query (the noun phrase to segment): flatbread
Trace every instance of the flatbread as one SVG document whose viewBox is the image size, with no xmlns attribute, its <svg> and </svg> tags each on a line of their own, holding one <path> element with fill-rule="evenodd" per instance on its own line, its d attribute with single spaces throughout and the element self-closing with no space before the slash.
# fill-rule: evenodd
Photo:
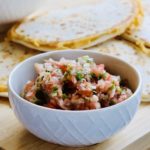
<svg viewBox="0 0 150 150">
<path fill-rule="evenodd" d="M 112 39 L 100 45 L 90 48 L 91 51 L 91 49 L 93 50 L 102 52 L 117 56 L 122 59 L 135 66 L 138 68 L 142 75 L 143 83 L 143 97 L 142 101 L 150 101 L 150 57 L 143 53 L 132 44 L 128 42 L 123 40 L 113 39 Z"/>
<path fill-rule="evenodd" d="M 136 16 L 129 27 L 127 29 L 125 33 L 128 32 L 126 33 L 136 30 L 143 22 L 144 12 L 142 2 L 142 0 L 135 0 L 138 10 L 137 8 L 137 12 L 138 11 Z"/>
<path fill-rule="evenodd" d="M 0 92 L 0 96 L 3 97 L 8 97 L 8 92 Z"/>
<path fill-rule="evenodd" d="M 137 17 L 139 14 L 139 8 L 136 0 L 91 0 L 91 2 L 81 6 L 64 9 L 54 10 L 32 18 L 29 18 L 19 23 L 12 27 L 8 34 L 8 38 L 13 41 L 38 50 L 45 51 L 53 50 L 60 49 L 58 50 L 65 49 L 71 49 L 86 48 L 98 44 L 123 33 L 129 26 L 134 24 L 135 18 L 137 21 Z"/>
<path fill-rule="evenodd" d="M 37 54 L 37 51 L 34 51 L 19 45 L 12 43 L 10 43 L 2 41 L 0 43 L 0 96 L 5 96 L 5 95 L 7 96 L 8 89 L 7 88 L 7 82 L 9 75 L 11 71 L 14 67 L 15 66 L 23 60 L 27 58 L 36 54 Z"/>
<path fill-rule="evenodd" d="M 123 39 L 124 38 L 134 43 L 142 49 L 140 50 L 143 50 L 146 54 L 150 54 L 150 26 L 149 28 L 150 24 L 150 0 L 142 0 L 143 7 L 144 13 L 143 23 L 135 30 L 130 30 L 123 35 Z"/>
</svg>

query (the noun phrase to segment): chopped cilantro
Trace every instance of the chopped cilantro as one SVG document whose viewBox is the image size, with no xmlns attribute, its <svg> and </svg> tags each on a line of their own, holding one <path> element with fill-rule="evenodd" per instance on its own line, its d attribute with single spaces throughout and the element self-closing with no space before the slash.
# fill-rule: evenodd
<svg viewBox="0 0 150 150">
<path fill-rule="evenodd" d="M 106 72 L 102 74 L 102 76 L 105 80 L 107 76 L 107 73 Z"/>
<path fill-rule="evenodd" d="M 102 79 L 102 75 L 101 74 L 98 76 L 98 80 Z"/>
<path fill-rule="evenodd" d="M 83 56 L 83 60 L 84 60 L 88 63 L 90 63 L 94 60 L 88 56 Z"/>
<path fill-rule="evenodd" d="M 57 92 L 53 92 L 55 93 L 51 93 L 51 96 L 55 97 L 56 95 L 57 97 Z"/>
<path fill-rule="evenodd" d="M 56 87 L 53 87 L 52 92 L 54 93 L 58 91 L 58 87 L 54 86 Z"/>
<path fill-rule="evenodd" d="M 54 97 L 55 96 L 57 96 L 58 88 L 59 87 L 54 86 L 56 87 L 53 87 L 51 95 Z"/>
<path fill-rule="evenodd" d="M 110 88 L 112 90 L 114 90 L 116 86 L 113 84 L 112 85 Z"/>
<path fill-rule="evenodd" d="M 78 81 L 80 81 L 84 78 L 84 74 L 82 72 L 78 71 L 76 74 L 76 77 Z"/>
<path fill-rule="evenodd" d="M 63 99 L 69 98 L 68 97 L 65 93 L 62 95 Z"/>
<path fill-rule="evenodd" d="M 121 95 L 122 91 L 123 91 L 121 87 L 117 86 L 117 90 Z"/>
<path fill-rule="evenodd" d="M 64 73 L 64 78 L 63 79 L 64 81 L 69 80 L 70 80 L 71 76 L 71 74 L 67 72 Z"/>
<path fill-rule="evenodd" d="M 71 73 L 72 67 L 69 63 L 67 66 L 67 72 L 70 73 Z"/>
<path fill-rule="evenodd" d="M 117 103 L 116 100 L 111 100 L 109 103 L 110 106 L 115 105 Z"/>
</svg>

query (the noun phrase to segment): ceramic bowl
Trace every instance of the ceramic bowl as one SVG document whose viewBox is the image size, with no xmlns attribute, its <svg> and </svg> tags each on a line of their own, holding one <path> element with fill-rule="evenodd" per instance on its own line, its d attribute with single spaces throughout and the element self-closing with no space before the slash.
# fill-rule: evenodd
<svg viewBox="0 0 150 150">
<path fill-rule="evenodd" d="M 45 3 L 44 2 L 43 0 L 0 0 L 0 13 L 1 11 L 0 20 L 0 25 L 11 23 L 19 20 L 22 19 L 27 16 L 37 11 L 38 10 L 43 9 L 44 6 L 45 8 L 45 4 L 46 2 L 47 4 L 47 0 L 45 0 Z"/>
<path fill-rule="evenodd" d="M 64 51 L 55 51 L 37 55 L 26 60 L 17 66 L 11 73 L 9 79 L 9 97 L 13 110 L 19 121 L 23 124 L 26 129 L 38 137 L 49 142 L 56 143 L 61 145 L 70 146 L 85 146 L 95 144 L 103 141 L 107 139 L 119 131 L 129 123 L 132 119 L 138 108 L 141 98 L 141 78 L 139 72 L 133 67 L 129 64 L 115 57 L 101 53 L 89 51 L 78 50 L 74 51 L 66 50 Z M 36 105 L 27 101 L 19 96 L 22 89 L 25 84 L 28 80 L 34 79 L 36 75 L 34 69 L 34 63 L 39 62 L 40 64 L 44 60 L 50 58 L 57 60 L 63 57 L 70 59 L 76 59 L 78 56 L 88 55 L 94 58 L 97 63 L 104 63 L 108 71 L 113 74 L 120 75 L 122 79 L 127 79 L 129 83 L 129 87 L 135 92 L 131 97 L 124 101 L 118 104 L 105 108 L 94 110 L 75 111 L 63 110 L 52 109 L 41 106 Z"/>
</svg>

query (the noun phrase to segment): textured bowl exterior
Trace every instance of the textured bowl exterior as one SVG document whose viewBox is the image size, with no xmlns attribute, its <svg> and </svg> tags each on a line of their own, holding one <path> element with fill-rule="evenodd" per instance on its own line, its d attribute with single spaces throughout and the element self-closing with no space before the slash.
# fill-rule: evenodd
<svg viewBox="0 0 150 150">
<path fill-rule="evenodd" d="M 38 109 L 38 108 L 28 104 L 23 101 L 21 101 L 17 98 L 10 92 L 9 96 L 11 103 L 11 105 L 17 117 L 24 126 L 32 133 L 38 137 L 49 142 L 55 143 L 68 146 L 85 146 L 90 145 L 101 142 L 108 138 L 118 131 L 124 127 L 130 122 L 134 115 L 137 110 L 140 100 L 140 93 L 134 97 L 131 100 L 121 104 L 119 106 L 113 107 L 108 108 L 108 109 L 92 111 L 82 112 L 66 112 L 62 113 L 62 111 L 53 111 L 46 109 Z"/>
<path fill-rule="evenodd" d="M 141 96 L 141 88 L 140 86 L 134 95 L 133 95 L 127 100 L 116 105 L 102 109 L 97 110 L 83 111 L 70 111 L 58 110 L 47 108 L 42 107 L 31 103 L 23 99 L 15 94 L 11 86 L 12 75 L 10 75 L 9 86 L 9 98 L 14 112 L 17 117 L 20 121 L 25 127 L 25 128 L 38 137 L 49 142 L 56 143 L 61 145 L 70 146 L 85 146 L 95 144 L 103 141 L 107 139 L 127 125 L 132 119 L 138 108 L 140 102 Z M 48 54 L 43 54 L 46 55 Z"/>
</svg>

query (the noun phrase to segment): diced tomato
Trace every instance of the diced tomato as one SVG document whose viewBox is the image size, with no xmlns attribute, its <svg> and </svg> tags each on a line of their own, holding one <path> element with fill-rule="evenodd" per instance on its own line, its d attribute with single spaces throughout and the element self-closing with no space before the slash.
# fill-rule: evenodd
<svg viewBox="0 0 150 150">
<path fill-rule="evenodd" d="M 26 85 L 25 84 L 24 91 L 30 91 L 34 84 L 34 81 L 29 81 Z"/>
<path fill-rule="evenodd" d="M 104 69 L 104 65 L 103 64 L 99 64 L 101 65 L 98 65 L 95 67 L 91 69 L 91 73 L 94 73 L 96 77 L 100 77 L 98 76 L 101 75 L 103 73 Z"/>
<path fill-rule="evenodd" d="M 58 107 L 58 105 L 56 101 L 57 100 L 52 100 L 54 99 L 50 100 L 50 102 L 54 107 Z"/>
<path fill-rule="evenodd" d="M 35 81 L 31 81 L 27 82 L 23 92 L 22 91 L 22 96 L 29 101 L 40 105 L 44 105 L 46 107 L 65 110 L 84 110 L 97 109 L 113 105 L 120 102 L 125 100 L 132 94 L 131 90 L 124 85 L 120 84 L 120 76 L 112 75 L 105 70 L 104 64 L 95 64 L 94 59 L 87 56 L 81 57 L 76 60 L 67 60 L 63 58 L 59 61 L 51 59 L 46 60 L 44 64 L 40 64 L 36 63 L 35 65 L 35 69 L 37 73 L 37 77 Z"/>
<path fill-rule="evenodd" d="M 91 72 L 95 74 L 96 78 L 97 76 L 98 78 L 100 73 L 98 69 L 97 71 L 97 68 L 93 68 Z"/>
<path fill-rule="evenodd" d="M 109 105 L 109 101 L 107 100 L 103 100 L 100 102 L 102 107 L 108 107 Z"/>
<path fill-rule="evenodd" d="M 95 102 L 87 101 L 85 104 L 88 109 L 96 109 L 96 107 Z"/>
<path fill-rule="evenodd" d="M 112 85 L 111 81 L 107 81 L 102 80 L 98 81 L 98 84 L 96 89 L 99 93 L 99 91 L 104 92 L 104 93 L 108 91 L 108 90 L 111 86 Z"/>
<path fill-rule="evenodd" d="M 77 85 L 78 93 L 84 96 L 85 96 L 89 97 L 93 95 L 93 91 L 92 90 L 89 86 L 90 86 L 90 84 L 86 82 L 82 83 Z"/>
<path fill-rule="evenodd" d="M 67 65 L 60 65 L 59 68 L 61 69 L 63 73 L 67 71 Z"/>
<path fill-rule="evenodd" d="M 50 75 L 53 77 L 57 76 L 58 75 L 54 72 L 53 71 Z"/>
<path fill-rule="evenodd" d="M 90 95 L 91 97 L 93 93 L 92 90 L 79 90 L 79 92 L 78 93 L 84 96 L 90 97 Z"/>
<path fill-rule="evenodd" d="M 48 83 L 43 85 L 43 89 L 47 92 L 50 92 L 52 90 L 53 86 L 53 84 L 52 83 Z"/>
<path fill-rule="evenodd" d="M 103 71 L 105 67 L 104 64 L 100 64 L 98 65 L 97 66 L 98 70 L 99 70 Z"/>
<path fill-rule="evenodd" d="M 55 106 L 50 103 L 46 103 L 48 104 L 44 104 L 45 107 L 52 108 L 57 108 Z"/>
</svg>

